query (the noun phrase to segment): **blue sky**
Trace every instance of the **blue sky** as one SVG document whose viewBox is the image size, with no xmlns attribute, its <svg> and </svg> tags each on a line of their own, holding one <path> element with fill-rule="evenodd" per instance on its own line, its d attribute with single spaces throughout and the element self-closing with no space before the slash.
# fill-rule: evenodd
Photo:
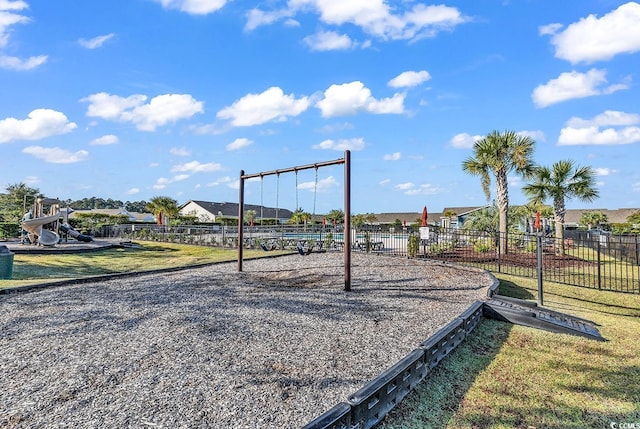
<svg viewBox="0 0 640 429">
<path fill-rule="evenodd" d="M 640 3 L 608 0 L 493 0 L 434 3 L 410 0 L 118 0 L 100 1 L 0 0 L 0 186 L 23 182 L 40 189 L 46 196 L 74 200 L 92 196 L 135 201 L 169 195 L 181 204 L 191 199 L 237 202 L 239 172 L 253 173 L 342 158 L 344 149 L 352 150 L 352 209 L 353 213 L 419 211 L 426 204 L 433 213 L 446 207 L 483 205 L 486 201 L 478 178 L 464 175 L 460 164 L 472 154 L 473 141 L 495 130 L 515 130 L 536 140 L 535 161 L 544 166 L 565 158 L 595 168 L 601 198 L 591 204 L 569 200 L 568 208 L 607 208 L 640 207 L 640 87 Z M 322 213 L 342 206 L 343 169 L 335 166 L 312 170 L 246 183 L 246 202 Z M 524 204 L 521 179 L 510 177 L 510 203 Z"/>
</svg>

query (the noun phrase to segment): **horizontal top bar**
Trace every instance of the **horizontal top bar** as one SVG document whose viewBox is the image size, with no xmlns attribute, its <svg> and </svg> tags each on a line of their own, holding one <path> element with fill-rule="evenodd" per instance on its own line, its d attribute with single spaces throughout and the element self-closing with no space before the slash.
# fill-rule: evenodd
<svg viewBox="0 0 640 429">
<path fill-rule="evenodd" d="M 333 165 L 344 164 L 345 162 L 345 158 L 335 160 L 316 163 L 275 170 L 256 173 L 250 174 L 244 174 L 239 177 L 242 179 L 247 179 L 257 177 L 262 177 L 276 174 L 278 175 L 282 173 L 293 172 L 315 168 Z"/>
</svg>

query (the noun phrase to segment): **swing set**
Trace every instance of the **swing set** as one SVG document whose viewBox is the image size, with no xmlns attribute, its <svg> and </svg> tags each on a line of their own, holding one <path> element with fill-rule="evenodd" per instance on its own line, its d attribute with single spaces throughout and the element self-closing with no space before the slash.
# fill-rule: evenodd
<svg viewBox="0 0 640 429">
<path fill-rule="evenodd" d="M 316 173 L 316 179 L 314 187 L 314 215 L 315 211 L 316 196 L 318 177 L 318 168 L 335 165 L 344 165 L 344 242 L 343 250 L 344 252 L 344 291 L 351 291 L 351 225 L 350 212 L 351 200 L 350 196 L 351 178 L 351 169 L 350 150 L 344 151 L 344 157 L 336 160 L 304 165 L 269 171 L 265 171 L 251 174 L 245 174 L 244 170 L 240 170 L 239 193 L 238 220 L 238 272 L 241 272 L 243 267 L 243 251 L 244 229 L 243 225 L 244 207 L 244 188 L 245 180 L 258 177 L 261 178 L 261 212 L 263 207 L 262 194 L 262 181 L 265 176 L 275 175 L 279 178 L 280 174 L 292 172 L 296 173 L 296 211 L 298 202 L 297 187 L 298 172 L 304 170 L 315 169 Z M 278 221 L 278 210 L 279 202 L 276 200 L 276 221 Z M 301 254 L 307 254 L 308 251 L 304 251 L 299 245 L 298 250 Z M 277 199 L 279 192 L 279 181 L 278 179 L 277 192 Z"/>
</svg>

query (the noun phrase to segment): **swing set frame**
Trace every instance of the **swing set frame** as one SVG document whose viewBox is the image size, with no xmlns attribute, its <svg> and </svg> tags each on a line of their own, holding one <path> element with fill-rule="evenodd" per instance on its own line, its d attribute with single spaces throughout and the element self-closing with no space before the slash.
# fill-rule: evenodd
<svg viewBox="0 0 640 429">
<path fill-rule="evenodd" d="M 242 272 L 243 266 L 243 250 L 244 228 L 243 222 L 244 210 L 244 186 L 245 180 L 258 177 L 262 178 L 271 175 L 279 175 L 283 173 L 294 172 L 310 169 L 316 169 L 327 166 L 344 164 L 344 214 L 345 218 L 344 223 L 344 291 L 350 291 L 351 289 L 351 204 L 351 158 L 349 150 L 345 150 L 344 157 L 339 159 L 311 164 L 297 166 L 281 169 L 261 172 L 249 174 L 245 174 L 244 170 L 240 170 L 239 189 L 238 222 L 238 272 Z"/>
</svg>

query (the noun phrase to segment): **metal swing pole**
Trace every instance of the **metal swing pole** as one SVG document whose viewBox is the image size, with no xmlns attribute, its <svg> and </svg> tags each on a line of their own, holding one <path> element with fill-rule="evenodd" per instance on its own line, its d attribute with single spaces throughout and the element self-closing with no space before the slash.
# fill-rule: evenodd
<svg viewBox="0 0 640 429">
<path fill-rule="evenodd" d="M 238 272 L 242 272 L 243 256 L 243 224 L 244 202 L 244 170 L 240 170 L 239 189 L 239 194 L 238 217 L 238 261 L 237 266 Z"/>
<path fill-rule="evenodd" d="M 350 151 L 345 149 L 344 156 L 344 214 L 345 218 L 344 225 L 344 289 L 346 291 L 351 291 L 351 209 L 351 170 Z"/>
</svg>

